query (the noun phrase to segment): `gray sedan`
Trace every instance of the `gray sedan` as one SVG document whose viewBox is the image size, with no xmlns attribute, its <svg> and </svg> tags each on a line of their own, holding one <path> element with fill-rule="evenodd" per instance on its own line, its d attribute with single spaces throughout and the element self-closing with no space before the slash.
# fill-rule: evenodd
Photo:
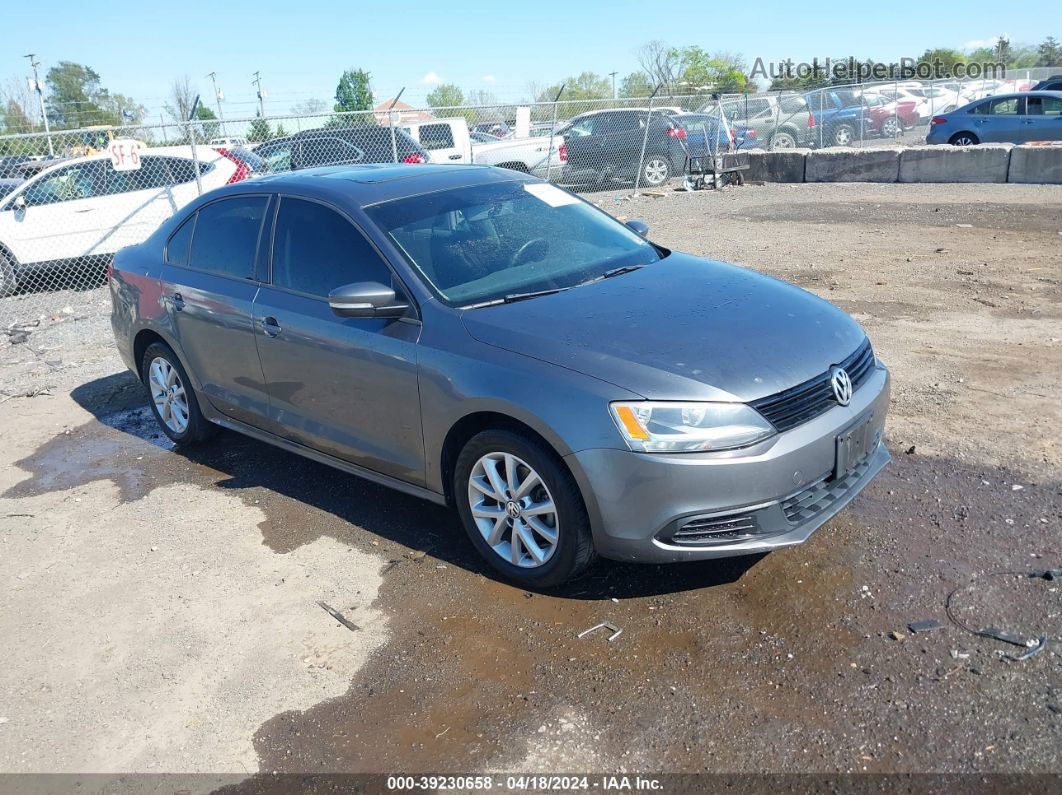
<svg viewBox="0 0 1062 795">
<path fill-rule="evenodd" d="M 958 146 L 969 146 L 981 143 L 998 142 L 1019 144 L 1037 141 L 1062 141 L 1062 91 L 1037 91 L 987 97 L 945 114 L 932 117 L 926 139 L 927 144 L 950 144 Z"/>
<path fill-rule="evenodd" d="M 580 574 L 597 556 L 664 563 L 758 553 L 802 542 L 857 495 L 890 459 L 882 438 L 889 397 L 889 376 L 860 327 L 844 312 L 799 288 L 738 267 L 674 252 L 647 240 L 645 224 L 619 222 L 582 199 L 532 177 L 501 169 L 471 166 L 326 167 L 240 183 L 207 193 L 164 223 L 148 240 L 116 255 L 110 282 L 114 336 L 125 363 L 143 380 L 161 428 L 179 446 L 205 440 L 219 425 L 419 497 L 455 507 L 474 546 L 502 575 L 527 586 L 553 586 Z"/>
</svg>

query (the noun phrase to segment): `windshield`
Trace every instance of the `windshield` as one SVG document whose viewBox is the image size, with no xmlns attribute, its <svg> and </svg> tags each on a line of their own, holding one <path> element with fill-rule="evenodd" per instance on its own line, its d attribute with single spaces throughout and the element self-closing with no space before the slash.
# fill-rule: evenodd
<svg viewBox="0 0 1062 795">
<path fill-rule="evenodd" d="M 653 245 L 611 217 L 559 188 L 545 183 L 505 182 L 459 188 L 392 201 L 365 208 L 370 217 L 395 243 L 441 297 L 451 305 L 479 304 L 519 293 L 568 288 L 599 277 L 618 267 L 646 265 L 661 258 Z"/>
</svg>

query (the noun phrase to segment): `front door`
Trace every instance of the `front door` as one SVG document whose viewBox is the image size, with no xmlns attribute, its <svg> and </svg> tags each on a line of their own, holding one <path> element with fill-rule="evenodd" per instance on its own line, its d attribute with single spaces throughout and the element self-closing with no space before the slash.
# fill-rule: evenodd
<svg viewBox="0 0 1062 795">
<path fill-rule="evenodd" d="M 424 466 L 417 365 L 418 322 L 394 319 L 346 318 L 334 315 L 327 301 L 328 292 L 354 282 L 378 282 L 399 287 L 399 283 L 373 246 L 345 216 L 328 206 L 314 201 L 282 196 L 274 230 L 270 285 L 263 285 L 254 302 L 254 319 L 258 348 L 268 389 L 273 432 L 319 451 L 412 483 L 423 484 Z"/>
<path fill-rule="evenodd" d="M 1054 97 L 1031 96 L 1026 99 L 1026 113 L 1021 119 L 1021 142 L 1040 141 L 1062 141 L 1062 98 Z"/>
<path fill-rule="evenodd" d="M 206 204 L 173 234 L 166 246 L 166 261 L 161 274 L 162 296 L 177 343 L 193 378 L 199 381 L 201 392 L 219 412 L 242 422 L 262 428 L 267 424 L 268 403 L 252 325 L 252 303 L 259 286 L 254 276 L 257 251 L 269 199 L 263 195 L 241 195 Z"/>
</svg>

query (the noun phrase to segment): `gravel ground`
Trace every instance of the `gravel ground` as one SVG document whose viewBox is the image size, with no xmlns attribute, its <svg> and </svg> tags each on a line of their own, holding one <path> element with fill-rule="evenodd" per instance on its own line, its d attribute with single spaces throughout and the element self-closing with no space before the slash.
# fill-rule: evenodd
<svg viewBox="0 0 1062 795">
<path fill-rule="evenodd" d="M 895 460 L 851 506 L 800 547 L 757 558 L 668 567 L 602 564 L 562 592 L 531 594 L 492 578 L 448 512 L 229 433 L 192 452 L 174 453 L 151 426 L 143 394 L 110 346 L 104 294 L 55 295 L 55 308 L 21 343 L 0 334 L 0 583 L 6 590 L 0 636 L 12 640 L 0 678 L 0 770 L 339 771 L 531 771 L 1062 772 L 1062 656 L 1056 642 L 1023 663 L 1004 659 L 1021 649 L 960 630 L 944 610 L 950 592 L 954 618 L 977 628 L 994 624 L 1027 638 L 1062 635 L 1062 594 L 1057 581 L 1004 574 L 1062 567 L 1062 271 L 1062 188 L 1012 185 L 760 185 L 631 199 L 624 193 L 596 193 L 591 199 L 619 217 L 645 219 L 660 244 L 734 262 L 798 283 L 855 314 L 893 370 L 894 401 L 886 435 Z M 615 643 L 575 633 L 605 619 L 625 630 Z M 914 635 L 907 623 L 936 618 L 945 628 Z M 339 609 L 357 630 L 332 620 L 317 601 Z"/>
</svg>

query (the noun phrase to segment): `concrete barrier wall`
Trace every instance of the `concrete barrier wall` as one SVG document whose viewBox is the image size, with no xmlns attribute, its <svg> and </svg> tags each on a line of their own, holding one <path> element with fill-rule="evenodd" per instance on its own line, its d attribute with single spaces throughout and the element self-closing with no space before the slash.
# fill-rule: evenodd
<svg viewBox="0 0 1062 795">
<path fill-rule="evenodd" d="M 775 182 L 805 182 L 805 163 L 806 157 L 811 151 L 807 149 L 788 149 L 774 151 L 750 150 L 750 168 L 746 175 L 747 179 L 754 181 Z"/>
<path fill-rule="evenodd" d="M 896 182 L 899 174 L 900 150 L 893 148 L 857 148 L 838 147 L 811 151 L 806 156 L 805 171 L 805 182 Z"/>
<path fill-rule="evenodd" d="M 1007 181 L 1013 183 L 1040 184 L 1062 184 L 1062 146 L 1016 146 L 1011 150 L 1008 177 Z"/>
<path fill-rule="evenodd" d="M 1062 145 L 1043 146 L 1000 144 L 983 144 L 971 147 L 955 147 L 948 145 L 914 147 L 903 149 L 885 148 L 858 148 L 794 149 L 769 152 L 760 150 L 750 150 L 750 168 L 746 175 L 747 180 L 765 182 L 889 182 L 916 183 L 991 183 L 1062 184 Z"/>
<path fill-rule="evenodd" d="M 1012 144 L 983 144 L 969 147 L 958 147 L 947 145 L 913 147 L 901 150 L 898 181 L 908 183 L 1006 183 Z"/>
</svg>

